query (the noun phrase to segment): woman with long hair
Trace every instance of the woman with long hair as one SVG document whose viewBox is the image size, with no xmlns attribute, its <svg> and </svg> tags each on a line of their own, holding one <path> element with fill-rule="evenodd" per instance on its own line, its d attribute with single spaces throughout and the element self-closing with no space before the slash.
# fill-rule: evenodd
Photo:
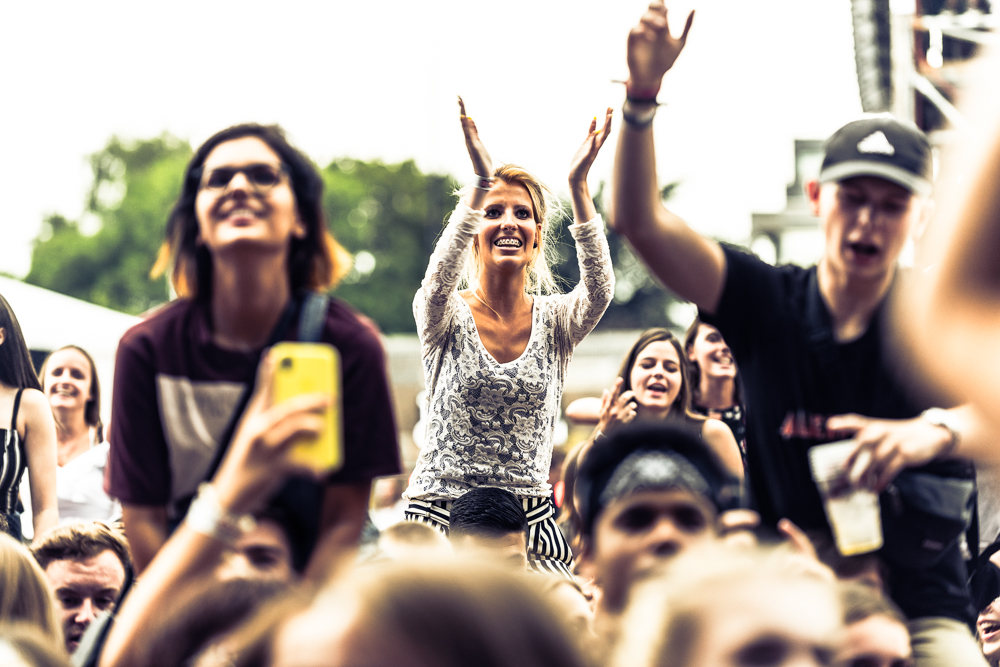
<svg viewBox="0 0 1000 667">
<path fill-rule="evenodd" d="M 43 571 L 30 552 L 25 546 L 8 535 L 0 534 L 0 624 L 25 623 L 41 631 L 53 647 L 64 647 L 63 634 L 58 621 L 53 601 L 53 594 L 48 584 Z"/>
<path fill-rule="evenodd" d="M 729 427 L 740 449 L 744 462 L 746 458 L 745 445 L 745 427 L 741 388 L 738 371 L 731 351 L 717 328 L 696 317 L 685 335 L 684 348 L 688 364 L 689 378 L 691 385 L 691 410 L 697 414 L 722 421 Z"/>
<path fill-rule="evenodd" d="M 0 437 L 3 441 L 2 464 L 0 468 L 0 516 L 3 520 L 3 530 L 17 539 L 21 539 L 19 487 L 24 470 L 29 469 L 34 536 L 38 536 L 57 525 L 59 520 L 56 496 L 56 437 L 52 414 L 43 394 L 17 319 L 8 302 L 0 294 Z"/>
<path fill-rule="evenodd" d="M 698 434 L 709 448 L 714 451 L 732 475 L 739 479 L 744 478 L 744 467 L 740 449 L 728 427 L 721 421 L 695 414 L 691 409 L 692 384 L 689 379 L 683 348 L 677 338 L 666 328 L 651 328 L 642 333 L 626 354 L 612 388 L 603 392 L 597 424 L 590 438 L 574 447 L 568 455 L 563 470 L 565 502 L 559 519 L 573 546 L 578 548 L 579 519 L 573 494 L 576 471 L 595 441 L 622 426 L 636 420 L 670 420 L 678 422 Z M 578 410 L 581 414 L 590 411 L 588 405 Z"/>
<path fill-rule="evenodd" d="M 581 280 L 569 294 L 554 294 L 548 261 L 556 219 L 549 190 L 526 170 L 510 165 L 495 167 L 460 99 L 461 121 L 476 180 L 466 191 L 435 249 L 414 304 L 424 366 L 429 415 L 425 443 L 404 496 L 409 502 L 407 518 L 423 521 L 446 531 L 450 502 L 475 486 L 500 487 L 518 496 L 529 518 L 529 562 L 531 567 L 569 576 L 572 555 L 554 524 L 548 480 L 553 441 L 566 369 L 575 346 L 594 328 L 612 298 L 614 279 L 603 224 L 591 200 L 586 177 L 610 129 L 611 109 L 599 129 L 595 118 L 572 162 L 569 179 L 575 222 L 568 228 L 575 239 Z"/>
<path fill-rule="evenodd" d="M 185 172 L 180 196 L 167 222 L 167 237 L 157 269 L 172 267 L 171 280 L 179 298 L 125 333 L 118 348 L 111 423 L 110 493 L 120 500 L 137 570 L 141 571 L 168 537 L 168 522 L 179 521 L 198 486 L 210 476 L 257 369 L 263 351 L 278 340 L 297 340 L 309 314 L 319 341 L 336 347 L 341 358 L 344 466 L 326 478 L 323 487 L 306 493 L 310 511 L 295 514 L 297 536 L 293 548 L 297 567 L 304 567 L 321 534 L 331 537 L 323 552 L 331 557 L 353 547 L 364 523 L 372 477 L 399 473 L 398 447 L 382 347 L 374 327 L 345 304 L 330 297 L 324 309 L 305 306 L 320 303 L 311 293 L 328 290 L 349 270 L 349 259 L 327 230 L 322 207 L 323 179 L 309 159 L 290 144 L 279 127 L 245 123 L 214 134 L 195 152 Z M 287 440 L 291 435 L 272 424 L 256 424 L 260 438 Z M 323 406 L 313 404 L 296 408 L 302 417 Z"/>
<path fill-rule="evenodd" d="M 113 521 L 120 516 L 120 507 L 104 490 L 104 476 L 110 445 L 104 440 L 103 425 L 100 414 L 100 384 L 95 363 L 89 353 L 76 345 L 68 345 L 49 354 L 38 370 L 43 392 L 50 405 L 56 428 L 57 453 L 56 490 L 61 525 L 78 521 Z"/>
</svg>

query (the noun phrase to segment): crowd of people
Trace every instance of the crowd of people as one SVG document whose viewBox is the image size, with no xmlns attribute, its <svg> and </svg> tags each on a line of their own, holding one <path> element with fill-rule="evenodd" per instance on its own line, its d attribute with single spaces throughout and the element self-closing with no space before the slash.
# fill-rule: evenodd
<svg viewBox="0 0 1000 667">
<path fill-rule="evenodd" d="M 828 139 L 820 172 L 805 188 L 826 243 L 816 267 L 770 266 L 742 249 L 703 237 L 662 205 L 652 130 L 662 79 L 684 49 L 694 17 L 672 33 L 663 0 L 654 0 L 628 36 L 626 97 L 615 157 L 609 222 L 664 285 L 699 308 L 683 342 L 663 327 L 641 333 L 605 394 L 566 405 L 568 418 L 594 427 L 589 437 L 555 459 L 554 432 L 573 349 L 596 327 L 615 292 L 604 221 L 589 194 L 588 171 L 611 133 L 613 110 L 592 121 L 568 174 L 580 282 L 562 294 L 550 273 L 559 206 L 551 190 L 522 166 L 495 165 L 461 99 L 459 115 L 473 174 L 437 242 L 413 305 L 426 381 L 426 436 L 414 469 L 402 471 L 383 349 L 374 323 L 328 293 L 349 269 L 349 257 L 329 233 L 322 210 L 323 180 L 278 127 L 246 124 L 224 129 L 203 143 L 187 166 L 158 262 L 178 296 L 127 332 L 118 346 L 110 424 L 102 424 L 100 383 L 90 354 L 73 345 L 52 352 L 36 373 L 14 312 L 0 296 L 0 423 L 4 445 L 0 482 L 0 663 L 17 665 L 155 666 L 208 665 L 349 666 L 807 665 L 921 667 L 1000 664 L 1000 536 L 980 535 L 975 469 L 1000 465 L 1000 450 L 990 437 L 1000 423 L 994 339 L 1000 328 L 1000 276 L 993 265 L 1000 246 L 1000 126 L 989 114 L 962 160 L 942 163 L 963 176 L 934 211 L 932 145 L 917 127 L 885 115 L 853 120 Z M 291 361 L 274 350 L 277 343 L 334 348 L 339 389 L 278 398 L 276 379 Z M 374 479 L 406 477 L 400 521 L 374 524 L 368 511 Z M 934 217 L 914 271 L 897 266 L 907 238 L 919 238 Z M 337 452 L 331 460 L 302 454 L 302 442 L 328 442 Z M 833 474 L 816 461 L 840 442 Z M 875 523 L 878 541 L 860 541 Z"/>
</svg>

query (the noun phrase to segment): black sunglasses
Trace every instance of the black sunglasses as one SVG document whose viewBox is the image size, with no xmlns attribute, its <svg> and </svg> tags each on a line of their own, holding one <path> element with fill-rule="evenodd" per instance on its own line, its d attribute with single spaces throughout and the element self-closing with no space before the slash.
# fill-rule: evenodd
<svg viewBox="0 0 1000 667">
<path fill-rule="evenodd" d="M 280 183 L 283 173 L 287 172 L 284 164 L 275 165 L 264 163 L 256 163 L 239 167 L 219 167 L 206 172 L 201 168 L 192 171 L 192 177 L 199 181 L 199 189 L 214 190 L 221 190 L 227 188 L 236 174 L 243 173 L 250 185 L 257 191 L 261 192 L 269 190 Z"/>
</svg>

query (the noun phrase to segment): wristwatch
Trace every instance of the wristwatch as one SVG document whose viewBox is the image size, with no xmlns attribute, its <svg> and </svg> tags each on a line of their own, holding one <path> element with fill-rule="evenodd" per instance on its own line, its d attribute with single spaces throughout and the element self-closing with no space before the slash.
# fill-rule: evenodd
<svg viewBox="0 0 1000 667">
<path fill-rule="evenodd" d="M 945 428 L 949 433 L 951 437 L 951 443 L 937 456 L 945 456 L 954 451 L 960 439 L 960 426 L 959 421 L 956 416 L 947 410 L 937 407 L 933 407 L 922 412 L 920 417 L 933 425 Z"/>
<path fill-rule="evenodd" d="M 626 99 L 622 111 L 623 120 L 629 125 L 637 129 L 641 129 L 647 127 L 652 123 L 656 113 L 658 105 L 655 98 L 650 100 L 638 100 Z"/>
</svg>

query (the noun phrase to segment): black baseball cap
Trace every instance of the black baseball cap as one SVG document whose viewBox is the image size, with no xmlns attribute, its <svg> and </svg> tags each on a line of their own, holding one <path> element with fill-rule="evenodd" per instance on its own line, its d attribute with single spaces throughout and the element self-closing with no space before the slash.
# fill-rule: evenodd
<svg viewBox="0 0 1000 667">
<path fill-rule="evenodd" d="M 591 536 L 597 516 L 613 501 L 643 490 L 683 488 L 705 497 L 720 512 L 740 506 L 740 481 L 729 473 L 717 455 L 688 427 L 663 421 L 635 423 L 618 429 L 610 436 L 598 439 L 586 455 L 577 473 L 575 494 L 581 498 L 582 535 Z"/>
<path fill-rule="evenodd" d="M 819 178 L 820 182 L 838 181 L 857 176 L 874 176 L 891 181 L 916 194 L 929 195 L 932 189 L 932 156 L 930 144 L 925 134 L 913 124 L 905 123 L 887 115 L 867 118 L 849 123 L 841 128 L 828 139 L 825 146 L 825 154 Z"/>
</svg>

